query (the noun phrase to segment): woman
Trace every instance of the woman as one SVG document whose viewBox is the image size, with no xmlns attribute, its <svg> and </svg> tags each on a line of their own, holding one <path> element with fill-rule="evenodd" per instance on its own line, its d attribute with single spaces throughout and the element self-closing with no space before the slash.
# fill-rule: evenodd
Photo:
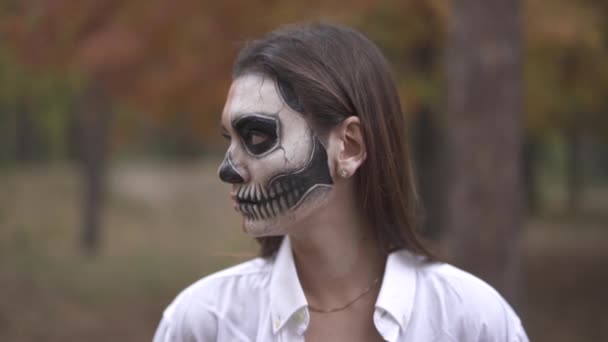
<svg viewBox="0 0 608 342">
<path fill-rule="evenodd" d="M 243 231 L 260 241 L 261 257 L 206 277 L 184 290 L 165 311 L 154 341 L 528 341 L 517 316 L 500 295 L 481 280 L 449 265 L 435 261 L 414 230 L 418 202 L 406 143 L 405 124 L 390 68 L 378 48 L 361 34 L 349 28 L 325 24 L 283 27 L 248 45 L 240 53 L 234 65 L 233 81 L 222 116 L 223 134 L 231 142 L 219 171 L 220 179 L 231 184 L 234 207 L 243 217 Z"/>
</svg>

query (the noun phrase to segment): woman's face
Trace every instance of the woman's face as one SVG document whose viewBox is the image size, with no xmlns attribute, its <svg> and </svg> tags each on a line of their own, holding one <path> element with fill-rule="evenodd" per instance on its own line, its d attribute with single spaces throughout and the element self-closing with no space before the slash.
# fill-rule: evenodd
<svg viewBox="0 0 608 342">
<path fill-rule="evenodd" d="M 249 234 L 255 237 L 286 234 L 289 227 L 312 213 L 324 204 L 333 185 L 326 149 L 321 143 L 303 116 L 286 105 L 280 95 L 273 79 L 257 74 L 246 74 L 233 81 L 222 115 L 223 134 L 231 141 L 219 171 L 219 176 L 223 181 L 233 184 L 231 195 L 234 207 L 243 217 L 243 229 Z"/>
</svg>

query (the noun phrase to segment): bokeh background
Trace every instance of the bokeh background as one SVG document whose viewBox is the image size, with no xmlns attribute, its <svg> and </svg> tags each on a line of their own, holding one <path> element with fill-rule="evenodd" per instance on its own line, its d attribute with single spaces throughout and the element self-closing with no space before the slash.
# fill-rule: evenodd
<svg viewBox="0 0 608 342">
<path fill-rule="evenodd" d="M 255 256 L 256 244 L 241 233 L 239 217 L 232 211 L 227 186 L 220 183 L 216 171 L 226 146 L 219 133 L 219 117 L 230 82 L 231 62 L 242 43 L 288 22 L 323 20 L 354 26 L 378 44 L 391 62 L 410 127 L 410 136 L 426 209 L 425 234 L 446 258 L 486 279 L 502 291 L 517 309 L 532 341 L 608 341 L 608 81 L 608 2 L 601 0 L 397 0 L 219 1 L 193 0 L 1 0 L 0 13 L 0 341 L 150 341 L 163 310 L 181 289 L 204 275 Z M 475 187 L 473 201 L 451 194 L 457 185 Z M 515 181 L 505 183 L 501 171 L 517 169 Z"/>
</svg>

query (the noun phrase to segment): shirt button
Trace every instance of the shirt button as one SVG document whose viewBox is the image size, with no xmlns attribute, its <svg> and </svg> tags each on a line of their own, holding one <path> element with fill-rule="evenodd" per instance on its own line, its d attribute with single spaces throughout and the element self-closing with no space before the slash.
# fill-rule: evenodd
<svg viewBox="0 0 608 342">
<path fill-rule="evenodd" d="M 275 318 L 274 323 L 275 329 L 278 329 L 281 323 L 280 318 Z"/>
<path fill-rule="evenodd" d="M 404 314 L 403 319 L 403 324 L 404 326 L 407 325 L 407 318 Z"/>
</svg>

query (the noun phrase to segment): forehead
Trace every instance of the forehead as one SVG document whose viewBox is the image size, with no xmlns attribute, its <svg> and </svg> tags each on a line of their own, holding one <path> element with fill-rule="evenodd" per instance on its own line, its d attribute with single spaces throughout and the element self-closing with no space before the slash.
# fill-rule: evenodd
<svg viewBox="0 0 608 342">
<path fill-rule="evenodd" d="M 265 114 L 275 116 L 284 108 L 284 104 L 273 79 L 269 77 L 258 74 L 246 74 L 235 79 L 230 88 L 225 106 L 222 115 L 223 121 L 233 122 L 243 116 L 253 113 Z"/>
</svg>

